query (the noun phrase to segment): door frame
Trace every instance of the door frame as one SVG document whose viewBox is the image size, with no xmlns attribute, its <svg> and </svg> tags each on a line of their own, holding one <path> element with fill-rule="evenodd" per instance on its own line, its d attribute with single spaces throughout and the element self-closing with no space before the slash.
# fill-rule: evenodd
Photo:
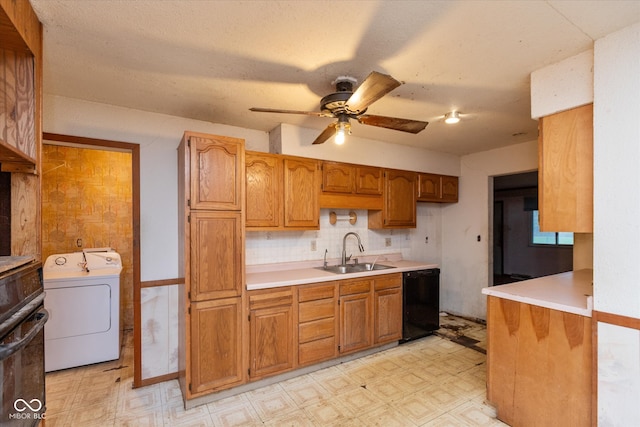
<svg viewBox="0 0 640 427">
<path fill-rule="evenodd" d="M 141 292 L 140 247 L 140 145 L 126 142 L 108 140 L 75 136 L 43 132 L 42 136 L 43 144 L 45 140 L 78 146 L 82 148 L 113 148 L 131 152 L 132 180 L 132 234 L 133 238 L 132 247 L 133 258 L 132 262 L 133 288 L 133 300 L 134 362 L 134 375 L 133 386 L 137 387 L 142 384 L 141 373 Z"/>
</svg>

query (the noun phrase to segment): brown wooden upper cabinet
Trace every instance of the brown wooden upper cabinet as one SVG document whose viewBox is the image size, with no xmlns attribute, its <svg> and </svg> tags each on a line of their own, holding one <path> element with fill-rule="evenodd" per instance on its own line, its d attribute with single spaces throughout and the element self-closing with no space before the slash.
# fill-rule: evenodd
<svg viewBox="0 0 640 427">
<path fill-rule="evenodd" d="M 593 233 L 593 103 L 584 106 L 542 117 L 539 123 L 539 218 L 541 231 Z"/>
<path fill-rule="evenodd" d="M 319 160 L 255 152 L 247 152 L 245 165 L 246 185 L 246 227 L 253 230 L 302 229 L 318 229 L 320 212 L 318 198 L 320 183 Z"/>
<path fill-rule="evenodd" d="M 0 26 L 1 30 L 0 45 L 0 73 L 3 77 L 0 93 L 0 167 L 3 172 L 37 173 L 41 142 L 42 76 L 42 26 L 28 1 L 4 1 L 0 6 Z"/>
<path fill-rule="evenodd" d="M 369 222 L 367 226 L 371 229 L 396 228 L 416 228 L 416 207 L 418 174 L 415 172 L 400 170 L 384 169 L 383 209 L 378 211 L 369 211 L 368 218 Z"/>
<path fill-rule="evenodd" d="M 322 161 L 322 181 L 320 197 L 320 206 L 324 208 L 333 208 L 372 209 L 377 210 L 382 209 L 383 175 L 382 168 L 370 166 L 350 164 L 340 162 Z"/>
<path fill-rule="evenodd" d="M 283 223 L 283 188 L 283 160 L 281 156 L 277 155 L 262 153 L 246 152 L 245 162 L 246 172 L 246 228 L 274 228 L 281 227 Z"/>
<path fill-rule="evenodd" d="M 458 177 L 426 173 L 418 173 L 418 192 L 417 201 L 426 202 L 458 202 Z"/>
<path fill-rule="evenodd" d="M 235 138 L 202 134 L 191 132 L 185 132 L 185 137 L 190 148 L 189 166 L 190 170 L 190 196 L 188 202 L 191 210 L 242 210 L 242 198 L 244 183 L 244 144 L 243 140 Z"/>
<path fill-rule="evenodd" d="M 383 185 L 381 168 L 376 167 L 324 161 L 322 164 L 322 192 L 328 192 L 354 194 L 382 195 L 382 189 Z"/>
</svg>

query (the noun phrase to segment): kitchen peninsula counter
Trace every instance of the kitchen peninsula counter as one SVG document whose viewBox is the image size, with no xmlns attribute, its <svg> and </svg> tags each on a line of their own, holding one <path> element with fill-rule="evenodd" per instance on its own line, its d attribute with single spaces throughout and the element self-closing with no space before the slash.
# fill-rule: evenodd
<svg viewBox="0 0 640 427">
<path fill-rule="evenodd" d="M 250 265 L 246 267 L 246 290 L 253 290 L 331 281 L 410 271 L 438 268 L 437 264 L 415 261 L 403 260 L 401 254 L 386 254 L 378 256 L 366 256 L 358 257 L 359 263 L 372 262 L 376 259 L 376 264 L 380 264 L 393 267 L 389 269 L 342 274 L 333 273 L 322 269 L 323 261 L 319 260 L 285 263 Z M 332 259 L 327 261 L 329 266 L 339 264 L 339 260 Z"/>
<path fill-rule="evenodd" d="M 591 426 L 592 370 L 592 345 L 591 314 L 593 305 L 592 288 L 592 269 L 586 269 L 547 276 L 506 285 L 484 288 L 481 292 L 487 296 L 487 399 L 496 409 L 498 419 L 510 425 L 530 426 L 539 425 Z"/>
<path fill-rule="evenodd" d="M 593 287 L 592 283 L 593 269 L 582 269 L 523 281 L 509 284 L 489 287 L 481 289 L 483 294 L 569 313 L 590 317 L 593 306 Z"/>
</svg>

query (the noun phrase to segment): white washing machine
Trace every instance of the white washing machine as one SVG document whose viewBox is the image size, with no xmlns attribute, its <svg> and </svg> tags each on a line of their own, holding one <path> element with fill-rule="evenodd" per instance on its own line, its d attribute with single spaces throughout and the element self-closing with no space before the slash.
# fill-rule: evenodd
<svg viewBox="0 0 640 427">
<path fill-rule="evenodd" d="M 43 268 L 43 278 L 45 294 L 45 307 L 49 313 L 49 319 L 45 326 L 45 371 L 47 372 L 95 363 L 119 359 L 121 339 L 120 316 L 120 288 L 122 265 L 120 254 L 108 248 L 98 248 L 65 254 L 56 254 L 48 257 Z"/>
</svg>

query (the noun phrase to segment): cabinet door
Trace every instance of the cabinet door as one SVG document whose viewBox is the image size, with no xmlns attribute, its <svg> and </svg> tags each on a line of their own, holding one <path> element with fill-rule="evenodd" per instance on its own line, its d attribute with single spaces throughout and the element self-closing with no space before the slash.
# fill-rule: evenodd
<svg viewBox="0 0 640 427">
<path fill-rule="evenodd" d="M 552 232 L 570 232 L 593 233 L 593 103 L 581 107 L 540 118 L 539 145 L 539 196 L 540 230 Z"/>
<path fill-rule="evenodd" d="M 355 191 L 357 194 L 378 195 L 382 195 L 383 188 L 382 169 L 377 167 L 363 166 L 356 166 L 355 180 Z"/>
<path fill-rule="evenodd" d="M 246 206 L 245 223 L 247 227 L 278 227 L 282 225 L 282 204 L 283 200 L 282 189 L 283 171 L 283 158 L 273 155 L 247 152 L 245 157 L 246 183 Z"/>
<path fill-rule="evenodd" d="M 375 302 L 374 315 L 375 319 L 374 332 L 374 344 L 382 343 L 400 340 L 402 337 L 402 288 L 393 288 L 381 290 L 375 292 Z"/>
<path fill-rule="evenodd" d="M 322 162 L 322 190 L 325 192 L 348 193 L 352 193 L 354 189 L 355 176 L 354 175 L 355 171 L 353 165 L 335 162 Z"/>
<path fill-rule="evenodd" d="M 340 345 L 339 350 L 341 354 L 347 353 L 368 348 L 372 343 L 372 329 L 371 325 L 372 317 L 372 309 L 371 292 L 340 296 Z"/>
<path fill-rule="evenodd" d="M 189 138 L 190 160 L 190 209 L 195 210 L 209 209 L 214 210 L 240 210 L 242 206 L 242 190 L 244 186 L 244 149 L 243 141 L 235 138 L 188 133 L 184 136 Z"/>
<path fill-rule="evenodd" d="M 192 212 L 190 216 L 191 262 L 191 301 L 198 301 L 235 296 L 241 295 L 243 283 L 242 277 L 244 269 L 242 254 L 244 250 L 242 235 L 243 226 L 240 212 Z"/>
<path fill-rule="evenodd" d="M 250 377 L 254 379 L 286 371 L 293 368 L 294 362 L 293 335 L 294 331 L 293 324 L 293 312 L 292 305 L 282 306 L 252 310 L 250 320 Z"/>
<path fill-rule="evenodd" d="M 441 176 L 441 195 L 442 201 L 447 202 L 458 202 L 458 177 L 454 176 Z"/>
<path fill-rule="evenodd" d="M 441 198 L 441 176 L 436 174 L 420 173 L 418 176 L 418 200 L 423 201 L 430 201 L 439 202 Z"/>
<path fill-rule="evenodd" d="M 320 177 L 318 161 L 309 159 L 289 158 L 284 158 L 284 226 L 303 229 L 319 229 L 319 203 Z"/>
<path fill-rule="evenodd" d="M 229 388 L 243 382 L 242 353 L 242 334 L 241 330 L 242 312 L 241 297 L 195 303 L 191 303 L 191 340 L 190 367 L 191 371 L 189 388 L 192 394 Z"/>
<path fill-rule="evenodd" d="M 416 194 L 417 173 L 408 171 L 396 170 L 385 170 L 384 219 L 384 227 L 416 227 Z"/>
</svg>

